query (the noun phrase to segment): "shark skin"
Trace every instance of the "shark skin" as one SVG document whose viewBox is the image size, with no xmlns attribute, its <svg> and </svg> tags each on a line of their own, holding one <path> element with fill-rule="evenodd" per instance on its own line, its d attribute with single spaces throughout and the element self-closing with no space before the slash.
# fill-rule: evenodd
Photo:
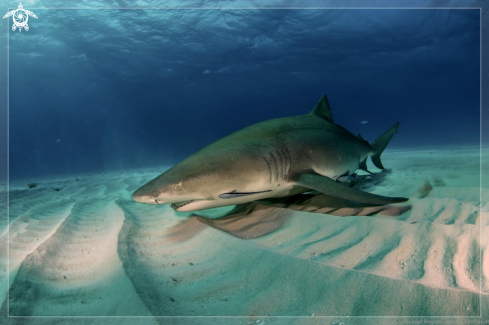
<svg viewBox="0 0 489 325">
<path fill-rule="evenodd" d="M 398 128 L 398 122 L 371 144 L 334 123 L 327 97 L 323 95 L 313 111 L 305 115 L 272 119 L 255 124 L 235 132 L 205 147 L 177 164 L 135 191 L 132 196 L 135 201 L 150 204 L 170 204 L 174 210 L 185 212 L 239 204 L 265 199 L 278 198 L 314 191 L 341 199 L 375 205 L 381 205 L 405 202 L 409 198 L 381 196 L 361 191 L 350 187 L 344 182 L 356 177 L 356 170 L 367 170 L 366 160 L 370 156 L 375 166 L 384 170 L 380 156 Z"/>
</svg>

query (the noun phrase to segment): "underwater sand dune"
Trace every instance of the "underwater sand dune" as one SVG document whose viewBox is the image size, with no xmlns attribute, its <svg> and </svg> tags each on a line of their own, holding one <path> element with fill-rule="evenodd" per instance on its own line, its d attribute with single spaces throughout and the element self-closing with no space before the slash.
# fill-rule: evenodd
<svg viewBox="0 0 489 325">
<path fill-rule="evenodd" d="M 232 209 L 202 211 L 198 217 L 190 213 L 176 213 L 168 205 L 155 206 L 136 203 L 129 198 L 133 190 L 161 172 L 153 170 L 135 171 L 39 181 L 37 187 L 28 189 L 25 182 L 11 183 L 10 230 L 1 232 L 0 278 L 3 315 L 9 310 L 9 316 L 146 316 L 144 323 L 176 324 L 201 322 L 218 323 L 216 319 L 153 318 L 157 316 L 247 316 L 232 322 L 264 320 L 263 316 L 308 316 L 307 319 L 279 319 L 281 324 L 307 324 L 322 316 L 346 317 L 350 316 L 466 316 L 489 315 L 489 267 L 488 236 L 479 236 L 489 231 L 489 204 L 479 196 L 478 151 L 466 149 L 462 154 L 442 151 L 433 153 L 405 152 L 385 152 L 384 165 L 393 169 L 379 180 L 364 184 L 364 190 L 379 194 L 411 197 L 406 204 L 389 207 L 328 209 L 324 207 L 312 213 L 271 205 L 240 207 L 244 217 L 208 218 L 228 214 Z M 77 323 L 80 319 L 22 318 L 22 323 Z M 5 254 L 9 234 L 10 264 Z M 482 197 L 489 198 L 489 189 L 482 189 Z M 273 323 L 274 318 L 266 318 L 266 324 Z M 341 217 L 344 213 L 358 216 Z M 444 163 L 449 155 L 452 163 Z"/>
<path fill-rule="evenodd" d="M 41 209 L 34 209 L 25 213 L 11 223 L 9 234 L 5 231 L 0 238 L 0 243 L 2 250 L 0 262 L 0 266 L 2 270 L 0 278 L 1 287 L 0 291 L 1 295 L 0 299 L 3 303 L 9 286 L 14 279 L 21 264 L 26 258 L 30 254 L 36 250 L 40 245 L 54 234 L 61 223 L 65 220 L 69 213 L 71 206 L 66 204 L 67 206 L 60 205 L 56 210 L 51 203 L 50 207 L 41 205 Z M 8 281 L 8 275 L 10 275 L 10 284 Z M 7 250 L 8 249 L 9 257 L 7 258 Z"/>
<path fill-rule="evenodd" d="M 287 225 L 275 236 L 268 236 L 254 240 L 255 244 L 282 254 L 315 261 L 322 264 L 365 272 L 400 280 L 418 282 L 436 288 L 451 288 L 479 292 L 481 284 L 480 273 L 481 261 L 479 257 L 481 243 L 479 238 L 480 230 L 479 212 L 474 206 L 459 202 L 455 203 L 448 199 L 445 205 L 437 198 L 430 204 L 431 200 L 419 200 L 413 199 L 411 203 L 415 208 L 405 213 L 405 220 L 365 217 L 353 217 L 341 218 L 309 214 L 300 212 L 295 213 Z M 485 224 L 481 232 L 486 234 L 489 228 Z M 486 255 L 487 240 L 482 245 Z M 486 281 L 483 288 L 489 292 Z M 453 210 L 446 210 L 445 206 Z M 448 269 L 447 264 L 453 266 Z"/>
<path fill-rule="evenodd" d="M 10 288 L 10 315 L 83 315 L 116 314 L 122 312 L 129 314 L 144 315 L 145 310 L 144 305 L 140 304 L 130 282 L 125 275 L 121 262 L 117 254 L 118 235 L 124 220 L 122 211 L 113 201 L 96 199 L 108 188 L 98 185 L 92 187 L 95 197 L 83 197 L 90 191 L 85 187 L 80 187 L 79 194 L 74 196 L 80 199 L 69 200 L 69 203 L 56 201 L 42 204 L 44 214 L 52 212 L 46 216 L 33 210 L 12 222 L 10 230 L 10 280 L 17 280 Z M 131 300 L 121 299 L 121 292 L 126 298 L 132 291 L 134 295 Z M 53 192 L 46 191 L 45 200 L 48 201 Z M 17 277 L 14 276 L 21 261 L 22 266 Z M 115 291 L 110 287 L 124 288 L 122 292 Z M 95 297 L 105 303 L 92 303 Z M 85 305 L 81 310 L 77 310 L 78 304 Z"/>
</svg>

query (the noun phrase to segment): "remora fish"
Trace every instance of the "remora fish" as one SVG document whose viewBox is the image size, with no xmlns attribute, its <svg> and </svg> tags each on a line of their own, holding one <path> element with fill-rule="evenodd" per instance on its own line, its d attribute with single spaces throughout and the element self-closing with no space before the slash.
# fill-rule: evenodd
<svg viewBox="0 0 489 325">
<path fill-rule="evenodd" d="M 334 123 L 327 97 L 324 95 L 311 113 L 305 115 L 273 119 L 255 124 L 233 133 L 207 146 L 169 169 L 134 192 L 132 197 L 135 201 L 151 204 L 171 204 L 172 208 L 178 211 L 192 211 L 239 204 L 263 199 L 289 196 L 314 190 L 330 196 L 357 202 L 380 205 L 404 202 L 408 198 L 398 197 L 387 197 L 364 192 L 340 183 L 351 180 L 350 173 L 360 169 L 368 172 L 366 162 L 369 155 L 377 168 L 384 169 L 380 157 L 398 127 L 398 122 L 371 144 Z"/>
</svg>

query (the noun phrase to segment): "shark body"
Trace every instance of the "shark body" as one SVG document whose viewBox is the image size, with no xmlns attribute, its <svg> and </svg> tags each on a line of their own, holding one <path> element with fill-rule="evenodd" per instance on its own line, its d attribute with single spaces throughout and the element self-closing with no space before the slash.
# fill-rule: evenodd
<svg viewBox="0 0 489 325">
<path fill-rule="evenodd" d="M 360 169 L 368 172 L 366 162 L 369 155 L 377 168 L 384 169 L 380 157 L 398 127 L 398 122 L 371 144 L 334 123 L 327 97 L 323 95 L 312 112 L 305 115 L 272 119 L 252 125 L 231 134 L 205 147 L 166 171 L 134 192 L 132 197 L 135 201 L 150 204 L 171 204 L 172 208 L 178 211 L 193 211 L 245 203 L 265 199 L 285 197 L 311 191 L 315 191 L 342 199 L 375 205 L 381 205 L 404 202 L 407 198 L 381 196 L 357 190 L 343 184 L 359 178 L 355 172 Z"/>
</svg>

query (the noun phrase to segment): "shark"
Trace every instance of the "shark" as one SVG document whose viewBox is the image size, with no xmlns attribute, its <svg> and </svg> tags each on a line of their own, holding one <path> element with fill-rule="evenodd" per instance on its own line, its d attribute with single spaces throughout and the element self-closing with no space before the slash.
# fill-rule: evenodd
<svg viewBox="0 0 489 325">
<path fill-rule="evenodd" d="M 380 169 L 384 169 L 380 156 L 398 129 L 399 122 L 395 123 L 392 127 L 370 144 L 360 136 L 356 136 L 334 122 L 327 96 L 323 95 L 313 110 L 306 115 L 277 118 L 257 123 L 237 131 L 205 147 L 178 163 L 135 191 L 131 198 L 137 202 L 149 204 L 170 204 L 174 210 L 182 212 L 195 211 L 240 204 L 267 199 L 282 198 L 308 192 L 318 192 L 324 195 L 340 199 L 372 205 L 384 205 L 405 202 L 408 198 L 383 196 L 359 190 L 350 186 L 372 173 L 367 168 L 367 158 L 371 157 L 373 164 Z M 367 171 L 367 175 L 358 175 L 359 170 Z"/>
</svg>

